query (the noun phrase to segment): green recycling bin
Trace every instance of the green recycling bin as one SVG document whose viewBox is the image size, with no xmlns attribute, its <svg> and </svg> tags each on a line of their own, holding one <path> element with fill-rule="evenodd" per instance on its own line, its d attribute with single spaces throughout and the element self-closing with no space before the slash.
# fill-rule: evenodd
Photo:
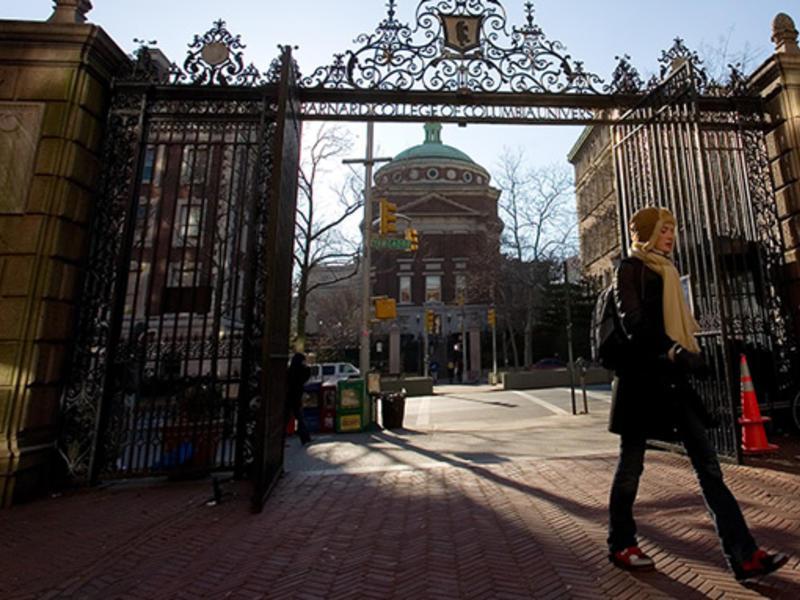
<svg viewBox="0 0 800 600">
<path fill-rule="evenodd" d="M 365 380 L 361 379 L 348 379 L 337 382 L 336 432 L 356 432 L 363 431 L 371 421 L 370 401 L 366 392 Z"/>
</svg>

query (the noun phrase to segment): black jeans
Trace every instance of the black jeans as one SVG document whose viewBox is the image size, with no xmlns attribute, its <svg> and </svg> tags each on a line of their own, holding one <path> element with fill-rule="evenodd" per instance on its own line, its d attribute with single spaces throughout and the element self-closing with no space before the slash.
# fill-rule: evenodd
<svg viewBox="0 0 800 600">
<path fill-rule="evenodd" d="M 736 500 L 724 482 L 716 452 L 710 443 L 700 417 L 688 407 L 683 407 L 679 416 L 679 433 L 698 479 L 706 505 L 713 520 L 725 555 L 731 566 L 737 566 L 750 557 L 757 547 L 752 537 Z M 646 441 L 643 437 L 622 435 L 620 455 L 610 494 L 610 518 L 608 543 L 611 553 L 637 544 L 636 525 L 633 516 L 633 507 L 644 463 Z"/>
<path fill-rule="evenodd" d="M 298 406 L 286 407 L 285 422 L 285 427 L 293 416 L 297 422 L 297 433 L 301 440 L 302 444 L 310 443 L 311 437 L 304 419 L 302 407 Z"/>
</svg>

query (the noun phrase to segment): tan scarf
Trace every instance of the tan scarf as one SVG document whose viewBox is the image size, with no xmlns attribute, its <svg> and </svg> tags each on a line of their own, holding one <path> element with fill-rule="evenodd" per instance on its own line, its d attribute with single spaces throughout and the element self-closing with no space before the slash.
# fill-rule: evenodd
<svg viewBox="0 0 800 600">
<path fill-rule="evenodd" d="M 630 254 L 642 260 L 646 266 L 661 276 L 663 281 L 663 314 L 666 334 L 672 339 L 691 352 L 700 352 L 700 348 L 695 338 L 695 334 L 700 328 L 690 311 L 685 299 L 682 288 L 679 274 L 671 259 L 655 250 L 654 246 L 663 225 L 666 219 L 661 215 L 649 240 L 645 243 L 634 241 L 630 249 Z"/>
</svg>

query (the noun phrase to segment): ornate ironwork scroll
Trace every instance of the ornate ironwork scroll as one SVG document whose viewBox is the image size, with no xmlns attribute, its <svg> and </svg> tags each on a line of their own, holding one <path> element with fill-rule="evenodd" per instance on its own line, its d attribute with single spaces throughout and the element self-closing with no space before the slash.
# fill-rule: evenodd
<svg viewBox="0 0 800 600">
<path fill-rule="evenodd" d="M 396 0 L 389 0 L 387 15 L 373 34 L 362 34 L 356 38 L 358 49 L 334 55 L 332 64 L 319 68 L 300 82 L 302 87 L 470 92 L 585 93 L 600 93 L 602 79 L 584 69 L 582 61 L 574 61 L 560 42 L 548 40 L 534 18 L 533 2 L 525 2 L 525 25 L 509 27 L 504 7 L 496 0 L 421 0 L 417 6 L 415 24 L 402 23 L 396 16 Z"/>
<path fill-rule="evenodd" d="M 87 476 L 97 435 L 98 415 L 104 391 L 112 313 L 113 291 L 119 277 L 127 276 L 117 270 L 125 225 L 130 207 L 131 190 L 135 182 L 136 164 L 142 131 L 142 119 L 146 100 L 144 95 L 133 92 L 116 94 L 109 113 L 103 156 L 106 164 L 91 229 L 95 234 L 92 238 L 84 280 L 76 338 L 69 380 L 65 386 L 62 401 L 62 428 L 59 451 L 71 476 L 80 480 Z"/>
<path fill-rule="evenodd" d="M 189 45 L 189 52 L 183 64 L 183 69 L 173 68 L 171 75 L 171 83 L 188 83 L 192 84 L 254 86 L 264 84 L 264 77 L 252 63 L 245 65 L 243 50 L 246 46 L 241 40 L 241 35 L 234 35 L 227 30 L 225 21 L 219 19 L 204 35 L 196 35 Z"/>
<path fill-rule="evenodd" d="M 210 52 L 195 61 L 210 60 L 216 72 L 192 68 L 194 87 L 167 83 L 167 63 L 150 44 L 143 44 L 116 79 L 106 134 L 102 188 L 98 198 L 69 381 L 63 395 L 63 424 L 59 450 L 73 479 L 79 480 L 159 473 L 178 468 L 232 468 L 252 459 L 253 412 L 247 408 L 258 395 L 250 383 L 258 370 L 259 353 L 248 351 L 260 346 L 264 308 L 263 291 L 246 299 L 248 284 L 264 290 L 263 259 L 253 257 L 266 247 L 265 204 L 269 182 L 275 113 L 274 89 L 255 89 L 240 57 L 228 57 L 228 67 Z M 238 38 L 225 36 L 219 21 L 214 35 L 204 38 L 206 44 L 227 43 L 240 49 Z M 227 86 L 230 92 L 221 96 L 213 87 Z"/>
<path fill-rule="evenodd" d="M 117 79 L 122 81 L 133 82 L 166 83 L 169 77 L 169 73 L 178 67 L 173 63 L 167 70 L 157 63 L 154 59 L 154 54 L 159 52 L 156 48 L 156 40 L 149 41 L 134 39 L 134 42 L 140 44 L 130 57 L 130 61 L 122 65 L 117 75 Z"/>
<path fill-rule="evenodd" d="M 239 398 L 239 421 L 237 425 L 237 455 L 236 460 L 237 476 L 241 477 L 251 472 L 255 459 L 255 443 L 257 415 L 262 406 L 262 393 L 260 386 L 262 363 L 261 341 L 265 331 L 265 314 L 263 309 L 266 305 L 267 273 L 268 203 L 264 200 L 269 197 L 274 158 L 273 148 L 276 129 L 275 122 L 267 122 L 263 126 L 258 153 L 259 158 L 256 176 L 255 190 L 249 207 L 247 220 L 251 234 L 249 238 L 250 247 L 248 251 L 252 261 L 245 286 L 245 309 L 246 319 L 244 328 L 247 333 L 244 337 L 242 348 L 243 363 L 241 388 Z"/>
<path fill-rule="evenodd" d="M 644 85 L 638 71 L 630 62 L 630 56 L 626 54 L 621 57 L 614 57 L 618 62 L 612 75 L 611 83 L 604 87 L 604 91 L 611 93 L 639 93 L 643 89 Z"/>
</svg>

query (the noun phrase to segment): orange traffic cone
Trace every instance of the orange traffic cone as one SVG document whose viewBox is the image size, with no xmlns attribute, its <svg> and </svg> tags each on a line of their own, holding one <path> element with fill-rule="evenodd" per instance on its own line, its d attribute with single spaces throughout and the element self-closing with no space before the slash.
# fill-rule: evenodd
<svg viewBox="0 0 800 600">
<path fill-rule="evenodd" d="M 757 399 L 745 355 L 741 354 L 740 368 L 741 378 L 741 389 L 742 417 L 738 420 L 742 427 L 742 447 L 745 454 L 753 454 L 769 452 L 777 450 L 778 446 L 768 442 L 763 424 L 771 419 L 761 416 Z"/>
</svg>

